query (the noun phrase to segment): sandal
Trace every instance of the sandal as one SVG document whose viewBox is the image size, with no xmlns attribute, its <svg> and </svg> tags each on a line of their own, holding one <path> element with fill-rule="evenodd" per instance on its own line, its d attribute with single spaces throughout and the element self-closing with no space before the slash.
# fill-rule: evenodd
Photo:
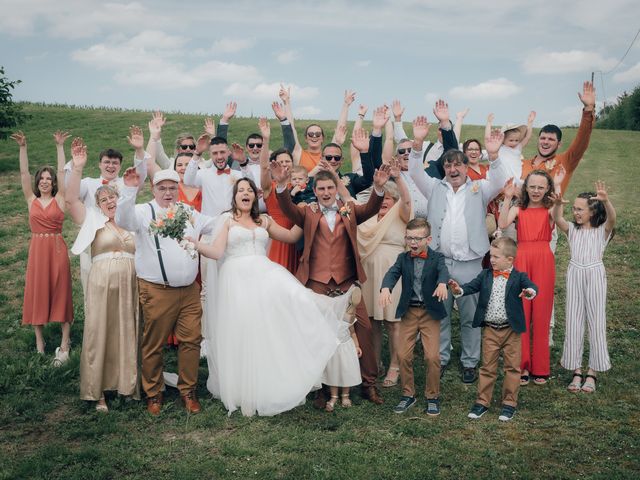
<svg viewBox="0 0 640 480">
<path fill-rule="evenodd" d="M 399 374 L 400 370 L 399 367 L 389 367 L 387 374 L 385 378 L 382 383 L 382 387 L 389 388 L 397 385 L 399 381 Z M 395 375 L 395 379 L 390 377 L 392 371 L 396 372 Z"/>
<path fill-rule="evenodd" d="M 542 386 L 547 384 L 548 382 L 548 378 L 544 377 L 534 377 L 533 381 L 535 385 Z"/>
<path fill-rule="evenodd" d="M 95 408 L 97 412 L 106 413 L 108 413 L 108 406 L 107 406 L 105 397 L 102 395 L 96 404 Z"/>
<path fill-rule="evenodd" d="M 328 412 L 332 412 L 335 410 L 335 406 L 338 400 L 338 396 L 335 396 L 331 395 L 329 402 L 328 400 L 325 406 L 325 411 Z"/>
<path fill-rule="evenodd" d="M 597 379 L 595 375 L 588 374 L 586 375 L 585 376 L 585 380 L 581 388 L 582 392 L 587 393 L 594 393 L 596 390 L 596 385 Z"/>
<path fill-rule="evenodd" d="M 528 373 L 526 374 L 522 374 L 520 377 L 520 386 L 525 386 L 529 384 L 530 378 L 529 374 Z"/>
<path fill-rule="evenodd" d="M 566 387 L 569 392 L 576 393 L 580 391 L 584 379 L 582 373 L 574 372 L 573 375 L 571 383 Z M 575 380 L 578 379 L 577 381 Z"/>
<path fill-rule="evenodd" d="M 349 394 L 348 393 L 346 394 L 341 394 L 341 406 L 347 408 L 352 407 L 352 402 L 351 402 Z"/>
</svg>

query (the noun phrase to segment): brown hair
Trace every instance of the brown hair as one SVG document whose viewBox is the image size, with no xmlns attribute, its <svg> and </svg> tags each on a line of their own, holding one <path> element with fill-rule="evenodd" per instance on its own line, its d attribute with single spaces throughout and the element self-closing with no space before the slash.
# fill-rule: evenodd
<svg viewBox="0 0 640 480">
<path fill-rule="evenodd" d="M 180 151 L 180 146 L 182 141 L 190 139 L 193 140 L 194 144 L 196 144 L 196 140 L 195 139 L 191 134 L 187 133 L 182 133 L 177 136 L 175 143 L 175 148 L 176 152 Z"/>
<path fill-rule="evenodd" d="M 251 207 L 250 214 L 251 218 L 257 225 L 261 225 L 261 221 L 259 209 L 258 194 L 258 190 L 256 185 L 251 178 L 241 178 L 236 181 L 233 188 L 232 198 L 230 211 L 234 216 L 239 213 L 239 209 L 236 200 L 236 196 L 238 191 L 238 187 L 241 182 L 247 182 L 252 189 L 255 195 L 254 200 Z"/>
<path fill-rule="evenodd" d="M 427 236 L 429 236 L 431 232 L 431 227 L 429 223 L 426 218 L 421 217 L 417 217 L 407 222 L 406 230 L 416 230 L 424 228 L 426 231 Z"/>
<path fill-rule="evenodd" d="M 336 187 L 337 187 L 337 183 L 336 181 L 333 173 L 323 170 L 322 170 L 317 173 L 316 174 L 314 180 L 314 189 L 320 179 L 321 180 L 329 180 L 333 182 Z"/>
<path fill-rule="evenodd" d="M 291 173 L 304 173 L 307 178 L 308 176 L 308 171 L 305 166 L 299 165 L 294 165 L 291 170 Z"/>
<path fill-rule="evenodd" d="M 523 184 L 522 189 L 522 193 L 520 203 L 520 208 L 524 209 L 528 208 L 530 200 L 527 190 L 528 182 L 530 177 L 534 175 L 542 176 L 546 178 L 548 183 L 548 188 L 544 195 L 542 199 L 542 205 L 546 208 L 551 208 L 553 205 L 553 201 L 550 197 L 554 187 L 553 179 L 551 177 L 546 171 L 542 170 L 534 170 L 527 175 Z"/>
<path fill-rule="evenodd" d="M 56 172 L 52 167 L 48 166 L 44 166 L 37 170 L 35 174 L 34 181 L 34 195 L 39 198 L 41 195 L 38 185 L 44 172 L 48 172 L 51 176 L 52 188 L 52 197 L 56 196 L 58 190 L 57 181 L 57 176 Z"/>
<path fill-rule="evenodd" d="M 515 258 L 517 253 L 517 243 L 512 239 L 508 237 L 505 236 L 495 239 L 491 242 L 491 246 L 498 249 L 507 257 L 511 257 Z"/>
</svg>

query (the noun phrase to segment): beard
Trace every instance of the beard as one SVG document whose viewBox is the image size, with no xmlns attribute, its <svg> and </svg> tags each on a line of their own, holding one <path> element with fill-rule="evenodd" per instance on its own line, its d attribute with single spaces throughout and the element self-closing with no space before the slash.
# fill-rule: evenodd
<svg viewBox="0 0 640 480">
<path fill-rule="evenodd" d="M 543 158 L 546 159 L 548 159 L 556 155 L 557 149 L 558 148 L 556 148 L 548 154 L 544 154 L 538 150 L 538 155 Z"/>
</svg>

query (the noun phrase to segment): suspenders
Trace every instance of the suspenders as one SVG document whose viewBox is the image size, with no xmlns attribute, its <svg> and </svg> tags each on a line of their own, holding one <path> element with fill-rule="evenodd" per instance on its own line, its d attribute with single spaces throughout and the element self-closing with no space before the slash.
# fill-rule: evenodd
<svg viewBox="0 0 640 480">
<path fill-rule="evenodd" d="M 158 235 L 156 233 L 154 236 L 155 239 L 156 249 L 159 261 L 161 271 L 163 279 L 165 286 L 168 286 L 169 284 L 164 265 L 162 257 L 161 252 Z M 149 202 L 148 204 L 151 209 L 152 219 L 154 220 L 156 219 L 155 210 L 152 204 Z"/>
</svg>

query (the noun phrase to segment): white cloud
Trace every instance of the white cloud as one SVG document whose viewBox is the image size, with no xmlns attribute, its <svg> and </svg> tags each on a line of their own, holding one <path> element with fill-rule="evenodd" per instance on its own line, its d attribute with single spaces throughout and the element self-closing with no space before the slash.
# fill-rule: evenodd
<svg viewBox="0 0 640 480">
<path fill-rule="evenodd" d="M 522 67 L 526 73 L 543 74 L 560 74 L 584 72 L 595 70 L 607 70 L 615 66 L 617 60 L 613 58 L 605 58 L 598 52 L 578 50 L 573 50 L 564 52 L 544 52 L 536 51 L 529 54 L 522 62 Z"/>
<path fill-rule="evenodd" d="M 427 92 L 424 97 L 426 102 L 429 104 L 432 104 L 436 102 L 440 97 L 437 93 L 431 92 Z"/>
<path fill-rule="evenodd" d="M 640 81 L 640 62 L 634 66 L 623 72 L 616 73 L 613 77 L 614 82 L 619 83 L 631 83 Z"/>
<path fill-rule="evenodd" d="M 277 53 L 276 56 L 276 60 L 281 64 L 287 64 L 291 63 L 299 58 L 299 52 L 296 50 L 288 50 L 286 51 Z"/>
<path fill-rule="evenodd" d="M 234 53 L 251 48 L 254 44 L 254 40 L 249 38 L 242 39 L 236 38 L 222 38 L 215 41 L 213 45 L 211 50 L 213 54 L 228 53 Z"/>
<path fill-rule="evenodd" d="M 467 86 L 457 86 L 452 88 L 449 93 L 453 97 L 461 99 L 472 100 L 495 99 L 503 99 L 515 95 L 523 89 L 506 78 L 498 78 L 496 79 L 488 80 L 475 85 Z"/>
<path fill-rule="evenodd" d="M 302 118 L 308 118 L 316 116 L 322 113 L 320 109 L 312 105 L 304 106 L 295 109 L 295 117 Z"/>
<path fill-rule="evenodd" d="M 356 62 L 356 66 L 361 67 L 367 67 L 371 64 L 371 60 L 361 60 Z"/>
<path fill-rule="evenodd" d="M 235 82 L 230 85 L 224 90 L 224 94 L 236 98 L 248 98 L 262 100 L 274 100 L 278 99 L 278 94 L 280 87 L 280 83 L 260 83 L 253 85 L 249 83 L 241 82 Z M 309 100 L 317 97 L 319 93 L 318 87 L 301 87 L 291 83 L 291 96 L 294 102 L 300 100 Z"/>
</svg>

